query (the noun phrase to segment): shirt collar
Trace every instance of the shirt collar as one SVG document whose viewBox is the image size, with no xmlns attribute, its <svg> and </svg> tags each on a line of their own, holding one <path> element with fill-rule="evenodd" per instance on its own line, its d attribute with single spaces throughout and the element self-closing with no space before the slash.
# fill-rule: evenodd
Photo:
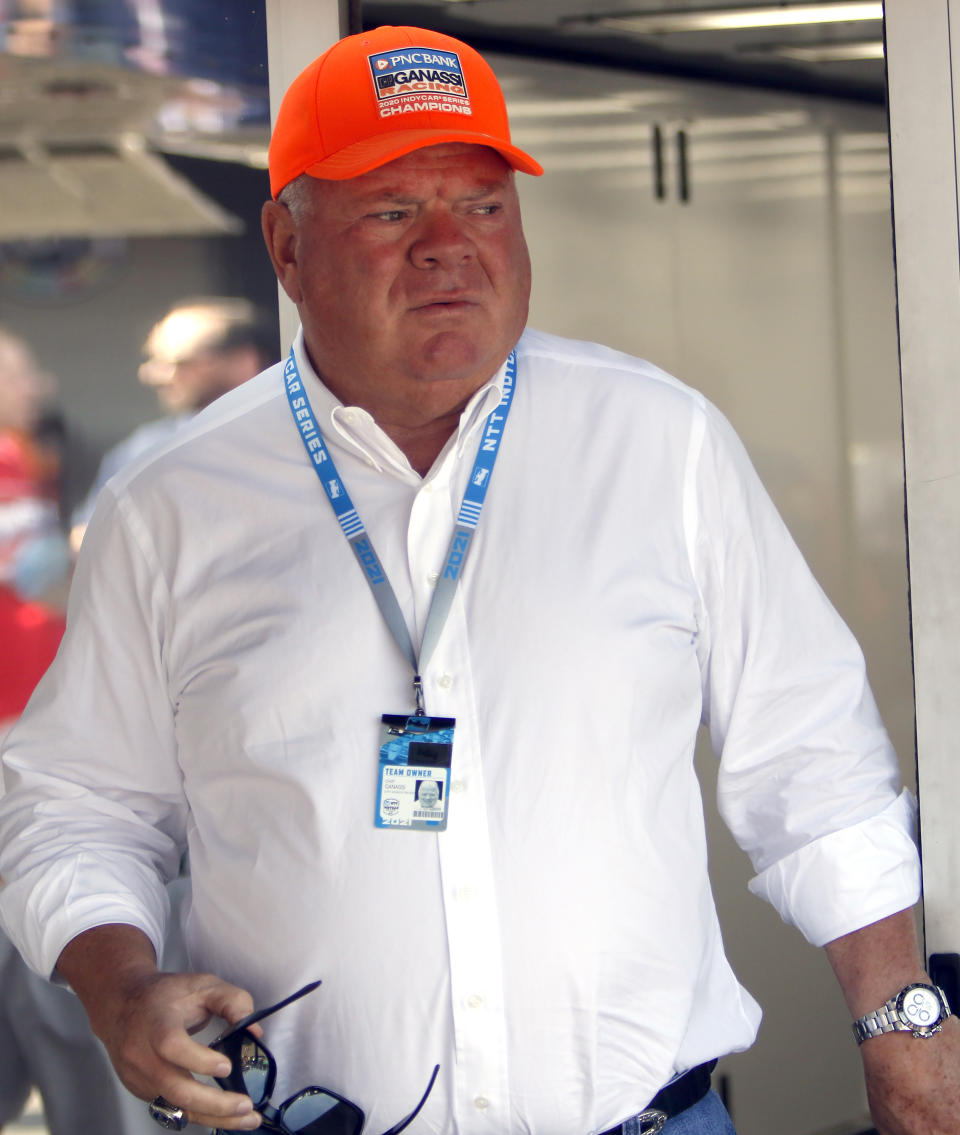
<svg viewBox="0 0 960 1135">
<path fill-rule="evenodd" d="M 379 426 L 371 414 L 361 407 L 345 405 L 327 388 L 313 366 L 304 345 L 302 326 L 294 339 L 293 348 L 302 379 L 308 379 L 310 386 L 310 399 L 316 419 L 327 441 L 340 445 L 380 472 L 390 468 L 402 474 L 419 478 L 400 449 Z M 493 377 L 473 394 L 461 414 L 457 430 L 445 447 L 438 459 L 438 465 L 454 447 L 459 460 L 472 438 L 482 427 L 490 413 L 499 403 L 502 397 L 506 365 L 506 359 Z"/>
</svg>

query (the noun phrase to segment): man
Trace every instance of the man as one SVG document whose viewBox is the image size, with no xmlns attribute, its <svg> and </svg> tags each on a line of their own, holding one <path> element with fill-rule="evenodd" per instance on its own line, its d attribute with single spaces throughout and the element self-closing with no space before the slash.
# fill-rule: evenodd
<svg viewBox="0 0 960 1135">
<path fill-rule="evenodd" d="M 293 82 L 275 124 L 263 226 L 269 254 L 303 324 L 291 356 L 203 414 L 170 451 L 112 483 L 90 527 L 91 553 L 80 560 L 65 648 L 6 754 L 9 796 L 0 813 L 1 914 L 38 970 L 56 971 L 77 990 L 124 1079 L 170 1127 L 188 1118 L 232 1131 L 257 1127 L 249 1098 L 194 1079 L 229 1074 L 226 1060 L 187 1035 L 214 1014 L 232 1021 L 322 977 L 322 988 L 264 1023 L 280 1077 L 268 1107 L 312 1084 L 359 1103 L 376 1132 L 408 1112 L 436 1062 L 441 1073 L 411 1131 L 572 1135 L 609 1131 L 704 1135 L 733 1130 L 709 1083 L 711 1060 L 753 1042 L 760 1012 L 726 964 L 708 880 L 702 813 L 691 755 L 702 718 L 721 757 L 720 795 L 724 816 L 757 867 L 753 888 L 829 953 L 854 1017 L 866 1017 L 863 1052 L 874 1115 L 884 1135 L 958 1135 L 957 1021 L 918 1041 L 870 1015 L 907 984 L 926 981 L 909 911 L 919 888 L 910 803 L 865 682 L 861 653 L 811 578 L 726 422 L 698 395 L 650 365 L 603 348 L 524 331 L 531 275 L 512 172 L 542 172 L 510 139 L 502 96 L 488 65 L 464 43 L 418 28 L 382 28 L 340 41 Z M 445 770 L 443 829 L 396 824 L 375 807 L 384 784 L 420 772 L 415 751 Z M 163 887 L 189 845 L 194 892 L 186 932 L 194 973 L 158 975 L 154 959 L 164 922 Z M 583 751 L 602 752 L 588 800 L 580 792 Z"/>
<path fill-rule="evenodd" d="M 121 469 L 169 440 L 192 416 L 269 365 L 275 358 L 275 331 L 268 326 L 265 316 L 249 301 L 240 297 L 194 297 L 177 302 L 153 327 L 144 344 L 144 359 L 137 374 L 141 383 L 154 391 L 167 416 L 144 424 L 105 454 L 91 489 L 71 517 L 71 545 L 78 551 L 102 486 Z"/>
</svg>

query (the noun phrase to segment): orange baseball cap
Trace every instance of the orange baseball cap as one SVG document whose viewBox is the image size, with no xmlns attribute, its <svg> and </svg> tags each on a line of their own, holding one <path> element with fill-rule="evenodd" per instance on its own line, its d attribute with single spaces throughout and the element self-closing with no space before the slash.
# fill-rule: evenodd
<svg viewBox="0 0 960 1135">
<path fill-rule="evenodd" d="M 339 180 L 355 177 L 421 147 L 447 142 L 466 142 L 495 148 L 514 169 L 537 176 L 544 172 L 539 163 L 511 143 L 505 100 L 493 70 L 480 54 L 460 40 L 421 28 L 384 26 L 339 40 L 292 81 L 279 108 L 269 148 L 269 171 L 272 197 L 276 198 L 284 186 L 303 173 L 317 178 Z"/>
</svg>

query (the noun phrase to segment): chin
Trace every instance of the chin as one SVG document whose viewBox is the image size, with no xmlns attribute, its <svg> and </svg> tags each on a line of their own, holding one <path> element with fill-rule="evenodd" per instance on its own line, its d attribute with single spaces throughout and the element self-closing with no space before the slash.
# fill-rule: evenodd
<svg viewBox="0 0 960 1135">
<path fill-rule="evenodd" d="M 480 385 L 494 375 L 513 346 L 513 342 L 498 351 L 492 343 L 446 334 L 428 344 L 420 353 L 420 365 L 414 369 L 423 381 L 463 381 L 473 379 Z"/>
</svg>

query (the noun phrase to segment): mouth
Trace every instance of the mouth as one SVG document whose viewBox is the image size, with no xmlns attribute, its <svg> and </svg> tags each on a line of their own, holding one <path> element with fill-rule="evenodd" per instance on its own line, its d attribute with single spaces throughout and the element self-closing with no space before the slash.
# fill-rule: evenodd
<svg viewBox="0 0 960 1135">
<path fill-rule="evenodd" d="M 412 310 L 417 313 L 430 314 L 455 314 L 470 310 L 476 306 L 475 302 L 465 297 L 447 296 L 424 301 L 413 306 Z"/>
</svg>

